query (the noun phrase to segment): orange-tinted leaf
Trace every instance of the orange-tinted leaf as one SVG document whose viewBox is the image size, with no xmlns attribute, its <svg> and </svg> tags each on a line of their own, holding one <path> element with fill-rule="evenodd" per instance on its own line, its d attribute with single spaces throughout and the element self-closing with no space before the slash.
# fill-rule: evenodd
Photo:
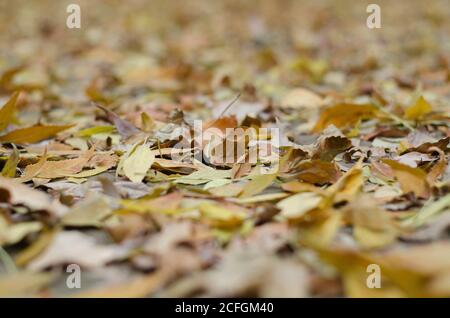
<svg viewBox="0 0 450 318">
<path fill-rule="evenodd" d="M 4 135 L 0 136 L 0 142 L 7 142 L 21 144 L 34 143 L 53 137 L 58 133 L 62 131 L 70 128 L 75 125 L 44 125 L 38 124 L 33 126 L 25 128 L 21 128 L 10 132 Z"/>
<path fill-rule="evenodd" d="M 338 104 L 324 110 L 321 114 L 319 119 L 313 129 L 314 132 L 320 132 L 330 125 L 334 125 L 339 128 L 346 128 L 350 127 L 355 124 L 359 121 L 365 119 L 374 118 L 377 114 L 377 109 L 375 106 L 368 104 L 359 105 L 357 104 Z"/>
</svg>

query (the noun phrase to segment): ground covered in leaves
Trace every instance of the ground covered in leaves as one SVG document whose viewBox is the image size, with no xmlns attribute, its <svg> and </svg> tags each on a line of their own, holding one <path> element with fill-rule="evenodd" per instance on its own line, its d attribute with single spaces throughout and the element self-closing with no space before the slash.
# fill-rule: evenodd
<svg viewBox="0 0 450 318">
<path fill-rule="evenodd" d="M 450 170 L 449 166 L 450 112 L 450 12 L 447 1 L 378 1 L 382 9 L 382 28 L 374 31 L 366 28 L 366 1 L 78 1 L 82 11 L 82 29 L 66 29 L 66 1 L 3 1 L 0 7 L 0 296 L 58 297 L 63 296 L 183 297 L 187 296 L 340 297 L 381 297 L 450 296 Z M 211 150 L 212 135 L 222 139 L 227 128 L 253 129 L 257 134 L 243 140 L 247 151 L 233 162 L 220 162 Z M 264 127 L 279 131 L 279 144 L 253 163 L 245 160 L 250 145 L 271 144 Z M 202 120 L 202 128 L 215 128 L 214 132 L 178 147 L 184 133 L 193 131 L 195 120 Z M 371 289 L 366 285 L 372 263 L 381 267 L 381 288 Z M 66 278 L 78 265 L 81 269 L 81 289 L 69 289 Z"/>
</svg>

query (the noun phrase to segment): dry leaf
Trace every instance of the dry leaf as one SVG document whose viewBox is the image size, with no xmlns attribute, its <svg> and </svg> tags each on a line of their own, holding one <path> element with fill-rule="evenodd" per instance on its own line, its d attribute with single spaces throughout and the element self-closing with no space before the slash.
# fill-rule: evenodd
<svg viewBox="0 0 450 318">
<path fill-rule="evenodd" d="M 47 139 L 54 137 L 58 133 L 62 131 L 67 130 L 75 125 L 46 125 L 38 124 L 30 127 L 17 129 L 1 136 L 0 137 L 0 142 L 6 142 L 20 144 L 35 143 Z"/>
<path fill-rule="evenodd" d="M 417 196 L 424 198 L 428 198 L 430 194 L 430 189 L 429 185 L 427 181 L 427 176 L 425 172 L 419 168 L 412 168 L 406 165 L 397 162 L 393 160 L 385 159 L 384 158 L 383 163 L 388 164 L 392 169 L 396 179 L 398 180 L 402 189 L 405 193 L 412 192 Z"/>
<path fill-rule="evenodd" d="M 68 209 L 45 193 L 37 190 L 32 189 L 12 179 L 0 177 L 0 187 L 2 195 L 1 196 L 0 201 L 15 205 L 23 205 L 34 211 L 46 211 L 57 216 L 62 216 Z"/>
<path fill-rule="evenodd" d="M 323 99 L 318 95 L 306 89 L 302 88 L 298 88 L 289 92 L 282 100 L 280 106 L 284 108 L 317 108 L 323 105 Z"/>
<path fill-rule="evenodd" d="M 405 112 L 405 118 L 409 120 L 417 120 L 421 119 L 426 115 L 432 111 L 432 106 L 421 96 L 415 103 L 407 108 Z"/>
<path fill-rule="evenodd" d="M 376 107 L 372 105 L 366 104 L 362 105 L 352 104 L 338 104 L 328 108 L 323 111 L 322 112 L 319 119 L 315 125 L 313 129 L 314 132 L 321 132 L 330 125 L 333 125 L 339 128 L 347 128 L 351 127 L 361 120 L 366 119 L 370 119 L 376 117 L 378 111 Z"/>
<path fill-rule="evenodd" d="M 15 92 L 8 101 L 0 110 L 0 131 L 1 131 L 5 130 L 12 121 L 14 119 L 14 115 L 16 110 L 16 105 L 18 97 L 20 93 L 21 92 Z"/>
<path fill-rule="evenodd" d="M 155 158 L 153 153 L 150 149 L 147 144 L 141 144 L 143 145 L 138 145 L 131 150 L 129 154 L 127 154 L 123 162 L 123 171 L 124 175 L 128 177 L 131 181 L 137 183 L 142 181 L 145 177 L 147 172 L 153 164 Z"/>
<path fill-rule="evenodd" d="M 102 266 L 109 262 L 124 258 L 127 254 L 126 248 L 114 245 L 102 245 L 97 243 L 95 239 L 88 235 L 78 231 L 66 231 L 57 233 L 52 242 L 44 252 L 30 262 L 27 267 L 31 270 L 41 270 L 52 266 L 56 266 L 69 263 L 74 263 L 85 268 L 93 268 Z"/>
</svg>

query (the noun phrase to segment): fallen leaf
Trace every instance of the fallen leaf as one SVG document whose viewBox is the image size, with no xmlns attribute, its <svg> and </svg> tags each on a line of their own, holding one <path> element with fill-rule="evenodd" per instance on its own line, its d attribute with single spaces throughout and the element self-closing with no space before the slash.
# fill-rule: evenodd
<svg viewBox="0 0 450 318">
<path fill-rule="evenodd" d="M 20 92 L 15 92 L 11 97 L 3 106 L 0 110 L 0 131 L 1 131 L 5 130 L 12 121 L 13 120 L 16 109 L 16 105 L 18 97 L 20 94 Z"/>
<path fill-rule="evenodd" d="M 147 172 L 153 164 L 155 158 L 153 153 L 150 149 L 147 144 L 142 144 L 134 147 L 126 156 L 123 162 L 123 171 L 124 175 L 128 177 L 132 182 L 138 183 L 142 181 L 145 177 Z"/>
<path fill-rule="evenodd" d="M 4 177 L 14 178 L 16 173 L 17 168 L 17 164 L 19 163 L 20 158 L 20 154 L 18 150 L 14 144 L 13 145 L 13 150 L 10 155 L 1 172 L 1 175 Z"/>
<path fill-rule="evenodd" d="M 102 225 L 101 221 L 111 214 L 112 210 L 104 197 L 99 195 L 92 194 L 88 196 L 83 200 L 79 202 L 70 209 L 63 217 L 61 221 L 63 225 L 70 226 L 74 226 L 78 227 L 83 226 L 93 226 L 98 227 Z"/>
<path fill-rule="evenodd" d="M 295 194 L 278 202 L 276 206 L 281 210 L 279 215 L 287 219 L 299 219 L 303 217 L 306 213 L 318 207 L 321 202 L 323 197 L 313 192 L 300 192 L 302 193 Z"/>
<path fill-rule="evenodd" d="M 278 174 L 263 174 L 255 176 L 250 182 L 249 182 L 245 185 L 242 191 L 239 196 L 241 198 L 246 198 L 251 197 L 261 192 L 271 185 L 274 180 L 276 179 L 277 175 Z"/>
<path fill-rule="evenodd" d="M 298 178 L 302 181 L 314 184 L 321 184 L 332 183 L 338 180 L 341 175 L 340 171 L 335 163 L 319 160 L 305 160 L 298 165 L 296 169 L 300 171 L 297 174 Z"/>
<path fill-rule="evenodd" d="M 237 226 L 241 224 L 245 216 L 244 212 L 242 210 L 238 210 L 212 204 L 205 203 L 198 206 L 203 218 L 207 221 L 207 223 L 214 227 L 227 228 L 232 228 Z"/>
<path fill-rule="evenodd" d="M 432 111 L 432 106 L 421 96 L 414 104 L 408 107 L 405 111 L 405 118 L 409 120 L 417 120 L 421 119 L 426 115 Z"/>
<path fill-rule="evenodd" d="M 41 191 L 35 190 L 12 179 L 0 177 L 0 191 L 1 189 L 0 201 L 15 205 L 23 205 L 34 211 L 46 211 L 56 216 L 61 216 L 68 210 L 65 206 L 53 199 L 47 194 Z"/>
<path fill-rule="evenodd" d="M 384 159 L 383 162 L 391 167 L 396 178 L 399 182 L 402 189 L 405 193 L 412 192 L 417 196 L 424 198 L 428 198 L 430 194 L 430 189 L 429 185 L 427 181 L 427 176 L 425 172 L 419 168 L 412 168 L 408 166 L 389 159 Z"/>
<path fill-rule="evenodd" d="M 39 222 L 23 222 L 15 224 L 8 224 L 4 218 L 0 217 L 0 246 L 11 245 L 19 242 L 23 239 L 29 234 L 37 232 L 42 229 L 42 224 Z"/>
<path fill-rule="evenodd" d="M 114 124 L 118 131 L 120 135 L 126 138 L 130 137 L 139 133 L 141 131 L 133 125 L 127 121 L 120 118 L 117 114 L 110 110 L 100 105 L 96 104 L 95 105 L 106 113 L 108 120 Z"/>
<path fill-rule="evenodd" d="M 122 259 L 127 255 L 127 249 L 121 246 L 113 245 L 98 244 L 94 238 L 82 232 L 76 231 L 64 231 L 56 234 L 53 240 L 44 252 L 32 260 L 27 266 L 30 270 L 38 271 L 52 266 L 56 266 L 69 263 L 74 263 L 85 268 L 93 268 L 102 266 L 111 261 Z"/>
<path fill-rule="evenodd" d="M 284 108 L 317 108 L 323 105 L 323 99 L 318 95 L 306 89 L 302 88 L 298 88 L 289 92 L 282 100 L 280 106 Z"/>
<path fill-rule="evenodd" d="M 320 117 L 313 129 L 314 132 L 321 132 L 330 125 L 334 125 L 338 128 L 347 128 L 352 126 L 361 120 L 368 119 L 376 117 L 378 111 L 376 107 L 372 105 L 368 104 L 359 105 L 355 104 L 338 104 L 328 108 L 321 112 Z"/>
<path fill-rule="evenodd" d="M 30 165 L 25 168 L 23 175 L 23 177 L 32 175 L 35 177 L 50 179 L 58 178 L 67 176 L 71 176 L 81 171 L 88 162 L 94 153 L 95 149 L 92 147 L 87 151 L 77 158 L 73 159 L 62 160 L 56 161 L 51 161 L 47 160 L 42 164 L 39 162 L 34 165 Z M 37 173 L 33 173 L 31 172 L 37 170 Z M 39 166 L 38 170 L 35 165 Z"/>
<path fill-rule="evenodd" d="M 0 297 L 20 297 L 31 296 L 35 294 L 46 287 L 55 279 L 55 275 L 52 273 L 21 272 L 8 275 L 0 275 Z"/>
<path fill-rule="evenodd" d="M 30 127 L 17 129 L 1 136 L 0 137 L 0 142 L 6 142 L 19 144 L 34 143 L 53 137 L 58 133 L 64 130 L 67 130 L 75 125 L 46 125 L 38 124 Z"/>
</svg>

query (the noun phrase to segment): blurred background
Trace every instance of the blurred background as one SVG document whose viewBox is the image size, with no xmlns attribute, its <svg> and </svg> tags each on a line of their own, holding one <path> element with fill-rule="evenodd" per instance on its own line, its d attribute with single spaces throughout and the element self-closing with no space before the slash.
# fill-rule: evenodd
<svg viewBox="0 0 450 318">
<path fill-rule="evenodd" d="M 222 88 L 255 90 L 261 96 L 276 100 L 288 87 L 315 85 L 315 91 L 346 96 L 353 96 L 376 85 L 394 80 L 391 85 L 414 87 L 420 83 L 429 91 L 447 97 L 450 91 L 448 80 L 448 67 L 450 60 L 450 13 L 447 0 L 375 1 L 382 8 L 382 29 L 368 29 L 366 7 L 371 1 L 328 0 L 298 1 L 293 0 L 217 1 L 200 0 L 172 1 L 154 0 L 108 1 L 1 0 L 0 5 L 0 61 L 1 91 L 6 94 L 15 89 L 33 90 L 36 98 L 58 96 L 63 103 L 76 103 L 94 99 L 117 100 L 130 93 L 141 96 L 143 100 L 180 100 L 183 95 L 194 93 L 210 95 L 217 98 L 230 95 Z M 71 2 L 81 5 L 81 29 L 68 29 L 66 8 Z M 112 93 L 110 87 L 121 88 Z"/>
</svg>

